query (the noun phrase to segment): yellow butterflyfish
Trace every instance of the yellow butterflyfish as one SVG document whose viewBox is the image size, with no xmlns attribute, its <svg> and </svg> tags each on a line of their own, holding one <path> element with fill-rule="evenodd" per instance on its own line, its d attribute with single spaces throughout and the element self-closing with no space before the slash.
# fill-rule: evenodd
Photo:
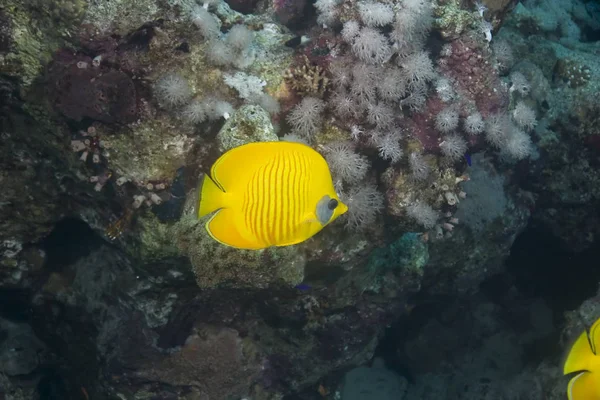
<svg viewBox="0 0 600 400">
<path fill-rule="evenodd" d="M 303 143 L 281 142 L 257 142 L 243 145 L 227 151 L 213 164 L 209 176 L 205 176 L 200 188 L 197 214 L 199 218 L 215 212 L 205 225 L 210 237 L 223 244 L 242 249 L 261 249 L 273 246 L 286 246 L 304 242 L 347 211 L 347 206 L 341 202 L 335 191 L 327 161 L 316 151 Z"/>
<path fill-rule="evenodd" d="M 564 364 L 563 373 L 565 375 L 578 372 L 569 382 L 567 389 L 568 400 L 600 400 L 600 355 L 597 353 L 600 348 L 600 318 L 594 323 L 589 330 L 585 330 L 577 339 L 572 346 Z"/>
</svg>

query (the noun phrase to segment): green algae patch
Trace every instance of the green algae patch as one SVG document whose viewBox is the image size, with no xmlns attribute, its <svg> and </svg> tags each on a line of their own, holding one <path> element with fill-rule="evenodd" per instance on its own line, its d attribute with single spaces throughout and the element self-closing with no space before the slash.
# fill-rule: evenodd
<svg viewBox="0 0 600 400">
<path fill-rule="evenodd" d="M 184 165 L 188 153 L 194 143 L 194 139 L 182 132 L 180 127 L 173 123 L 169 117 L 154 119 L 149 119 L 118 132 L 105 136 L 102 140 L 109 154 L 108 158 L 111 169 L 117 172 L 119 176 L 125 177 L 130 181 L 141 184 L 151 181 L 169 181 L 173 179 L 178 168 Z"/>
<path fill-rule="evenodd" d="M 274 131 L 269 114 L 259 106 L 253 105 L 243 105 L 234 112 L 233 116 L 230 117 L 218 133 L 217 138 L 219 151 L 223 152 L 247 143 L 254 142 L 259 142 L 278 141 L 278 138 Z"/>
<path fill-rule="evenodd" d="M 2 10 L 8 18 L 7 22 L 10 38 L 8 54 L 0 55 L 0 73 L 19 79 L 22 89 L 26 90 L 42 73 L 44 68 L 51 60 L 53 53 L 67 42 L 79 25 L 86 8 L 87 2 L 80 0 L 63 0 L 47 1 L 39 0 L 31 1 L 9 0 Z"/>
</svg>

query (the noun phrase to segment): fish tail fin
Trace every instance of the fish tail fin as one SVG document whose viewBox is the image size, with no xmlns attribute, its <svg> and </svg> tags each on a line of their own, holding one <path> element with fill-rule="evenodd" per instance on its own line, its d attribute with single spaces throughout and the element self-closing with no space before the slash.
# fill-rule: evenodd
<svg viewBox="0 0 600 400">
<path fill-rule="evenodd" d="M 197 214 L 198 218 L 205 216 L 223 207 L 225 202 L 224 196 L 225 192 L 207 175 L 204 176 L 201 186 L 200 184 Z"/>
</svg>

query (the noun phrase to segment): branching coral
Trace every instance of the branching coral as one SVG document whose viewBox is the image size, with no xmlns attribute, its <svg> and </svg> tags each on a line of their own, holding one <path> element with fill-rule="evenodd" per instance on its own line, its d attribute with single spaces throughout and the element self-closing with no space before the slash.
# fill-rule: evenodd
<svg viewBox="0 0 600 400">
<path fill-rule="evenodd" d="M 324 71 L 319 65 L 312 64 L 306 55 L 302 55 L 302 64 L 297 67 L 292 67 L 285 72 L 284 77 L 293 90 L 300 94 L 313 96 L 322 97 L 328 88 L 329 80 Z"/>
</svg>

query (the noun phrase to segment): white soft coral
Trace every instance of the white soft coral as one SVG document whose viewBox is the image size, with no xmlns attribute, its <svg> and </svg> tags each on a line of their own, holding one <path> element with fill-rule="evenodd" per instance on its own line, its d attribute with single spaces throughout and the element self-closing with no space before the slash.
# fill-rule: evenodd
<svg viewBox="0 0 600 400">
<path fill-rule="evenodd" d="M 322 120 L 322 114 L 326 104 L 320 99 L 312 97 L 304 97 L 301 102 L 294 107 L 287 117 L 287 122 L 292 126 L 295 133 L 310 139 L 318 130 Z"/>
<path fill-rule="evenodd" d="M 362 180 L 365 176 L 369 168 L 369 163 L 367 158 L 356 153 L 352 145 L 346 142 L 335 142 L 327 146 L 325 150 L 325 156 L 334 177 L 350 184 L 356 183 Z"/>
<path fill-rule="evenodd" d="M 352 50 L 357 57 L 363 61 L 375 64 L 380 64 L 386 62 L 392 55 L 391 47 L 386 37 L 376 30 L 365 26 L 359 33 L 352 44 Z"/>
<path fill-rule="evenodd" d="M 371 1 L 366 1 L 358 3 L 358 10 L 362 20 L 367 26 L 374 27 L 381 27 L 392 23 L 394 19 L 394 14 L 391 6 L 387 4 L 384 4 Z"/>
</svg>

